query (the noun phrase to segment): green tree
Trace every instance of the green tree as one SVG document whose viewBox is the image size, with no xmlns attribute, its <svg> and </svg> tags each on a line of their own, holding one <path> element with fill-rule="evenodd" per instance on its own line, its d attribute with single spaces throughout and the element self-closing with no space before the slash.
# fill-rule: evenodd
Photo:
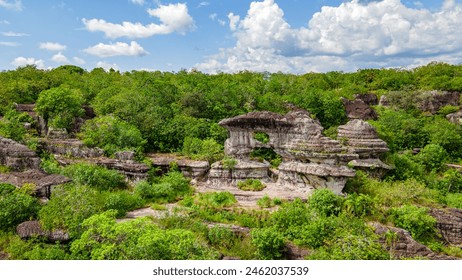
<svg viewBox="0 0 462 280">
<path fill-rule="evenodd" d="M 4 184 L 0 183 L 0 230 L 7 231 L 14 229 L 14 227 L 20 223 L 31 219 L 36 218 L 39 209 L 39 205 L 37 199 L 23 192 L 14 186 L 8 184 Z"/>
<path fill-rule="evenodd" d="M 80 117 L 83 113 L 82 104 L 83 106 L 83 98 L 78 90 L 72 89 L 67 86 L 61 86 L 43 91 L 40 94 L 36 104 L 36 111 L 47 121 L 50 126 L 57 128 L 64 128 L 69 129 L 71 128 L 75 117 Z"/>
</svg>

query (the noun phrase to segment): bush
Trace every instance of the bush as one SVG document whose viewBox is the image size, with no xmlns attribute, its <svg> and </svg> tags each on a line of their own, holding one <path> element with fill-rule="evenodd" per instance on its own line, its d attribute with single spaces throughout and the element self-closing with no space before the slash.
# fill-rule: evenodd
<svg viewBox="0 0 462 280">
<path fill-rule="evenodd" d="M 68 177 L 72 178 L 73 182 L 81 185 L 85 185 L 101 190 L 110 190 L 126 186 L 125 177 L 120 173 L 114 170 L 109 170 L 103 167 L 91 164 L 83 163 L 78 163 L 67 166 L 63 169 L 62 173 Z"/>
<path fill-rule="evenodd" d="M 361 218 L 365 216 L 373 215 L 375 212 L 374 202 L 368 195 L 362 194 L 358 194 L 354 193 L 347 196 L 347 197 L 343 202 L 343 211 L 351 215 Z"/>
<path fill-rule="evenodd" d="M 29 195 L 22 192 L 13 185 L 5 184 L 0 183 L 0 230 L 7 231 L 13 230 L 19 223 L 32 219 L 36 218 L 39 209 L 39 205 L 37 199 Z"/>
<path fill-rule="evenodd" d="M 83 127 L 80 136 L 85 144 L 91 147 L 100 147 L 105 151 L 107 155 L 113 155 L 115 152 L 120 151 L 132 150 L 138 152 L 143 151 L 146 140 L 144 140 L 140 131 L 137 127 L 115 117 L 108 115 L 109 116 L 98 117 L 94 119 L 87 121 Z"/>
<path fill-rule="evenodd" d="M 181 172 L 175 171 L 170 171 L 156 182 L 152 184 L 145 181 L 142 181 L 136 184 L 135 188 L 135 192 L 143 198 L 142 199 L 159 201 L 160 200 L 168 202 L 174 201 L 179 197 L 191 193 L 191 188 L 189 184 L 189 179 L 185 178 Z"/>
<path fill-rule="evenodd" d="M 260 229 L 253 229 L 251 232 L 251 242 L 257 249 L 255 254 L 258 259 L 268 260 L 281 259 L 283 256 L 285 248 L 285 242 L 283 237 L 281 233 L 277 230 L 273 228 L 264 228 Z"/>
<path fill-rule="evenodd" d="M 446 204 L 450 207 L 461 209 L 462 209 L 462 193 L 448 193 L 446 197 Z"/>
<path fill-rule="evenodd" d="M 237 201 L 233 194 L 229 192 L 212 192 L 210 193 L 201 193 L 199 196 L 199 201 L 208 205 L 215 207 L 228 207 L 234 205 Z"/>
<path fill-rule="evenodd" d="M 184 141 L 182 153 L 187 156 L 193 159 L 198 160 L 206 160 L 210 162 L 210 163 L 215 162 L 223 158 L 223 149 L 222 145 L 218 144 L 214 139 L 208 139 L 202 140 L 198 138 L 190 137 L 186 137 Z"/>
<path fill-rule="evenodd" d="M 319 190 L 315 190 L 309 198 L 308 202 L 309 208 L 313 210 L 317 213 L 322 216 L 327 216 L 336 215 L 340 212 L 342 203 L 342 198 L 335 194 L 331 191 L 327 189 L 321 189 Z"/>
<path fill-rule="evenodd" d="M 108 210 L 112 209 L 117 211 L 116 217 L 119 218 L 125 216 L 126 212 L 142 207 L 144 205 L 143 201 L 140 196 L 131 193 L 127 191 L 117 191 L 113 192 L 109 192 L 105 194 L 104 201 L 104 210 Z"/>
<path fill-rule="evenodd" d="M 257 179 L 247 179 L 244 181 L 239 181 L 237 184 L 238 188 L 245 191 L 260 191 L 267 187 L 261 181 Z"/>
<path fill-rule="evenodd" d="M 436 219 L 426 213 L 429 209 L 412 205 L 405 205 L 398 208 L 392 208 L 390 211 L 390 217 L 394 224 L 398 227 L 408 230 L 413 238 L 419 241 L 423 241 L 429 238 L 433 238 L 435 235 L 435 231 Z"/>
<path fill-rule="evenodd" d="M 425 166 L 427 171 L 438 171 L 442 169 L 445 161 L 450 157 L 444 148 L 436 144 L 428 144 L 415 156 L 416 160 Z"/>
<path fill-rule="evenodd" d="M 214 226 L 208 230 L 208 232 L 207 236 L 209 241 L 213 246 L 217 246 L 223 248 L 231 248 L 234 244 L 235 238 L 234 234 L 228 227 L 218 226 Z"/>
<path fill-rule="evenodd" d="M 266 195 L 261 198 L 257 200 L 257 205 L 262 208 L 269 208 L 274 206 L 274 203 L 272 199 L 267 195 Z"/>
</svg>

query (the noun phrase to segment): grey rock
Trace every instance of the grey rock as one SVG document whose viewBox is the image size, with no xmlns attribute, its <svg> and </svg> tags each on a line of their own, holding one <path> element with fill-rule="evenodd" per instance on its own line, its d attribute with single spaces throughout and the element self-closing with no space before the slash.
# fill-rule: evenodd
<svg viewBox="0 0 462 280">
<path fill-rule="evenodd" d="M 453 123 L 460 125 L 462 125 L 462 110 L 460 110 L 457 112 L 446 115 L 447 120 Z"/>
<path fill-rule="evenodd" d="M 35 237 L 45 237 L 48 241 L 52 243 L 59 242 L 66 242 L 70 240 L 69 234 L 65 230 L 60 230 L 48 231 L 43 229 L 39 221 L 27 221 L 18 225 L 16 229 L 16 233 L 23 239 L 27 239 Z"/>
<path fill-rule="evenodd" d="M 27 146 L 20 144 L 17 142 L 7 138 L 0 137 L 0 165 L 4 165 L 9 167 L 13 170 L 18 171 L 28 169 L 38 169 L 40 164 L 40 160 L 34 151 L 30 150 Z"/>
<path fill-rule="evenodd" d="M 431 209 L 429 214 L 435 218 L 436 218 L 437 222 L 436 226 L 439 232 L 446 242 L 453 245 L 458 246 L 462 245 L 462 209 L 445 208 L 447 209 Z"/>
</svg>

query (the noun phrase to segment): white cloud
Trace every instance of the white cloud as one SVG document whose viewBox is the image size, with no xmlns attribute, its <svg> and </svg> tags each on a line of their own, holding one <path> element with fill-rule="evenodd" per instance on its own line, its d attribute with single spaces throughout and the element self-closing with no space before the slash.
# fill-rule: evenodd
<svg viewBox="0 0 462 280">
<path fill-rule="evenodd" d="M 45 68 L 44 61 L 40 59 L 41 60 L 37 60 L 34 58 L 16 57 L 11 63 L 12 66 L 19 67 L 29 65 L 36 65 L 37 67 L 42 69 Z"/>
<path fill-rule="evenodd" d="M 198 4 L 198 8 L 205 7 L 203 6 L 208 6 L 211 4 L 209 2 L 203 1 Z"/>
<path fill-rule="evenodd" d="M 2 46 L 15 47 L 20 45 L 19 43 L 13 42 L 0 42 L 1 47 Z"/>
<path fill-rule="evenodd" d="M 342 71 L 353 71 L 359 68 L 380 67 L 395 67 L 411 65 L 439 59 L 456 63 L 462 63 L 462 5 L 452 0 L 446 0 L 438 11 L 410 8 L 402 4 L 400 0 L 366 1 L 353 0 L 334 7 L 325 6 L 309 20 L 307 26 L 299 28 L 292 28 L 285 19 L 283 10 L 273 0 L 253 1 L 245 18 L 241 19 L 239 15 L 229 14 L 229 26 L 236 40 L 235 47 L 220 50 L 218 54 L 207 58 L 205 62 L 196 65 L 197 69 L 209 72 L 224 71 L 236 72 L 241 70 L 298 72 L 344 70 Z"/>
<path fill-rule="evenodd" d="M 194 19 L 189 15 L 187 5 L 179 2 L 178 4 L 161 5 L 155 9 L 147 9 L 148 14 L 159 19 L 161 23 L 157 24 L 152 23 L 147 25 L 144 25 L 140 23 L 124 22 L 120 24 L 109 23 L 102 19 L 84 19 L 82 20 L 87 30 L 93 32 L 100 31 L 105 33 L 106 37 L 114 39 L 122 37 L 135 38 L 145 38 L 157 35 L 168 34 L 176 32 L 184 35 L 187 31 L 191 31 L 195 28 Z"/>
<path fill-rule="evenodd" d="M 66 49 L 68 47 L 66 46 L 58 43 L 48 42 L 41 42 L 39 45 L 40 49 L 42 49 L 50 51 L 62 51 Z"/>
<path fill-rule="evenodd" d="M 69 63 L 69 61 L 66 56 L 65 56 L 60 52 L 52 56 L 51 60 L 58 63 L 64 64 Z"/>
<path fill-rule="evenodd" d="M 77 57 L 73 57 L 73 61 L 77 64 L 82 65 L 86 63 L 86 61 L 81 58 Z"/>
<path fill-rule="evenodd" d="M 8 37 L 19 37 L 30 36 L 29 34 L 23 33 L 11 32 L 11 31 L 9 32 L 1 32 L 2 35 Z"/>
<path fill-rule="evenodd" d="M 142 56 L 148 54 L 137 42 L 133 41 L 129 44 L 121 42 L 117 42 L 114 44 L 106 44 L 100 43 L 94 46 L 88 48 L 84 50 L 87 53 L 100 57 L 124 56 Z"/>
<path fill-rule="evenodd" d="M 102 68 L 107 71 L 111 69 L 118 70 L 119 70 L 119 68 L 117 64 L 112 64 L 107 62 L 101 61 L 100 61 L 96 63 L 96 67 L 101 68 Z"/>
<path fill-rule="evenodd" d="M 226 24 L 226 22 L 224 20 L 218 19 L 218 23 L 222 26 L 225 26 Z"/>
<path fill-rule="evenodd" d="M 0 0 L 0 7 L 6 8 L 7 9 L 21 11 L 23 7 L 22 4 L 21 0 L 7 1 L 9 0 Z"/>
<path fill-rule="evenodd" d="M 144 0 L 129 0 L 133 3 L 139 5 L 143 5 L 144 4 Z"/>
<path fill-rule="evenodd" d="M 209 18 L 214 21 L 214 19 L 215 21 L 218 15 L 217 13 L 213 13 L 209 15 Z"/>
</svg>

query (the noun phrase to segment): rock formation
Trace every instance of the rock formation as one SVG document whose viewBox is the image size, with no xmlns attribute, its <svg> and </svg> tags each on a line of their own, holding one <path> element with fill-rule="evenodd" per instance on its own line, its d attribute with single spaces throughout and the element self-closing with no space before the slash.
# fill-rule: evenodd
<svg viewBox="0 0 462 280">
<path fill-rule="evenodd" d="M 462 110 L 460 110 L 457 112 L 446 115 L 447 120 L 455 124 L 462 125 Z"/>
<path fill-rule="evenodd" d="M 427 247 L 415 241 L 411 236 L 409 232 L 403 229 L 384 225 L 376 222 L 374 222 L 369 224 L 375 229 L 375 233 L 380 236 L 379 241 L 386 250 L 390 252 L 391 256 L 395 259 L 412 258 L 417 258 L 419 257 L 432 260 L 452 260 L 457 258 L 444 255 L 440 255 L 434 252 Z"/>
<path fill-rule="evenodd" d="M 9 166 L 12 170 L 19 171 L 27 169 L 38 169 L 40 164 L 40 160 L 34 151 L 30 150 L 27 146 L 20 144 L 10 139 L 6 138 L 0 137 L 0 165 Z"/>
<path fill-rule="evenodd" d="M 360 119 L 367 120 L 372 119 L 376 120 L 378 116 L 374 109 L 369 106 L 366 102 L 361 99 L 350 100 L 348 99 L 342 98 L 342 102 L 344 106 L 348 119 Z M 367 100 L 365 97 L 363 98 Z"/>
<path fill-rule="evenodd" d="M 460 96 L 460 92 L 437 91 L 429 91 L 423 92 L 420 96 L 420 100 L 418 103 L 418 108 L 425 112 L 430 112 L 434 114 L 443 107 L 448 105 L 457 106 L 459 105 Z"/>
<path fill-rule="evenodd" d="M 338 141 L 322 135 L 323 128 L 317 120 L 312 119 L 306 110 L 296 110 L 284 115 L 268 112 L 253 112 L 239 116 L 222 120 L 219 124 L 229 130 L 229 137 L 225 143 L 225 154 L 236 159 L 236 164 L 231 168 L 224 167 L 222 163 L 214 163 L 209 174 L 209 180 L 210 184 L 216 184 L 220 181 L 235 184 L 239 181 L 250 178 L 265 181 L 271 181 L 270 166 L 267 162 L 259 162 L 251 159 L 250 155 L 252 151 L 258 148 L 264 148 L 271 149 L 284 159 L 278 168 L 276 186 L 289 192 L 293 191 L 301 195 L 308 194 L 318 188 L 329 188 L 335 193 L 340 194 L 348 178 L 353 177 L 356 172 L 345 165 L 352 160 L 360 158 L 358 154 L 352 153 Z M 268 141 L 259 141 L 256 136 L 258 132 L 266 135 Z"/>
<path fill-rule="evenodd" d="M 20 188 L 26 184 L 31 184 L 34 188 L 36 197 L 43 197 L 50 198 L 52 190 L 54 186 L 66 183 L 71 181 L 70 179 L 62 175 L 56 174 L 48 174 L 40 170 L 36 169 L 32 169 L 22 172 L 18 172 L 0 173 L 0 182 L 8 183 L 17 187 Z"/>
<path fill-rule="evenodd" d="M 202 161 L 180 158 L 174 155 L 162 154 L 150 154 L 147 156 L 152 163 L 154 167 L 158 167 L 163 173 L 168 172 L 172 164 L 176 164 L 184 176 L 194 179 L 199 180 L 204 180 L 207 176 L 208 172 L 210 168 L 210 164 L 206 161 Z"/>
<path fill-rule="evenodd" d="M 104 151 L 99 148 L 89 148 L 84 145 L 80 140 L 76 139 L 49 139 L 43 138 L 45 139 L 40 139 L 40 148 L 45 151 L 51 154 L 64 155 L 69 157 L 82 158 L 87 158 L 100 157 L 104 155 Z"/>
<path fill-rule="evenodd" d="M 337 137 L 344 145 L 348 146 L 348 151 L 359 156 L 360 157 L 349 162 L 349 165 L 357 169 L 365 170 L 367 172 L 373 175 L 381 176 L 385 172 L 391 168 L 379 159 L 379 155 L 388 151 L 389 151 L 386 143 L 378 137 L 374 127 L 368 123 L 362 120 L 355 119 L 350 121 L 346 124 L 338 127 L 338 133 Z"/>
<path fill-rule="evenodd" d="M 45 237 L 48 241 L 52 243 L 59 242 L 66 242 L 70 240 L 69 234 L 67 232 L 60 230 L 56 230 L 51 232 L 49 231 L 43 230 L 41 225 L 39 221 L 27 221 L 20 224 L 16 227 L 16 233 L 23 239 L 27 239 L 35 237 Z"/>
<path fill-rule="evenodd" d="M 435 218 L 436 218 L 437 222 L 436 226 L 439 232 L 446 242 L 452 245 L 458 246 L 462 246 L 462 209 L 457 209 L 448 208 L 446 209 L 431 209 L 429 214 Z"/>
</svg>

